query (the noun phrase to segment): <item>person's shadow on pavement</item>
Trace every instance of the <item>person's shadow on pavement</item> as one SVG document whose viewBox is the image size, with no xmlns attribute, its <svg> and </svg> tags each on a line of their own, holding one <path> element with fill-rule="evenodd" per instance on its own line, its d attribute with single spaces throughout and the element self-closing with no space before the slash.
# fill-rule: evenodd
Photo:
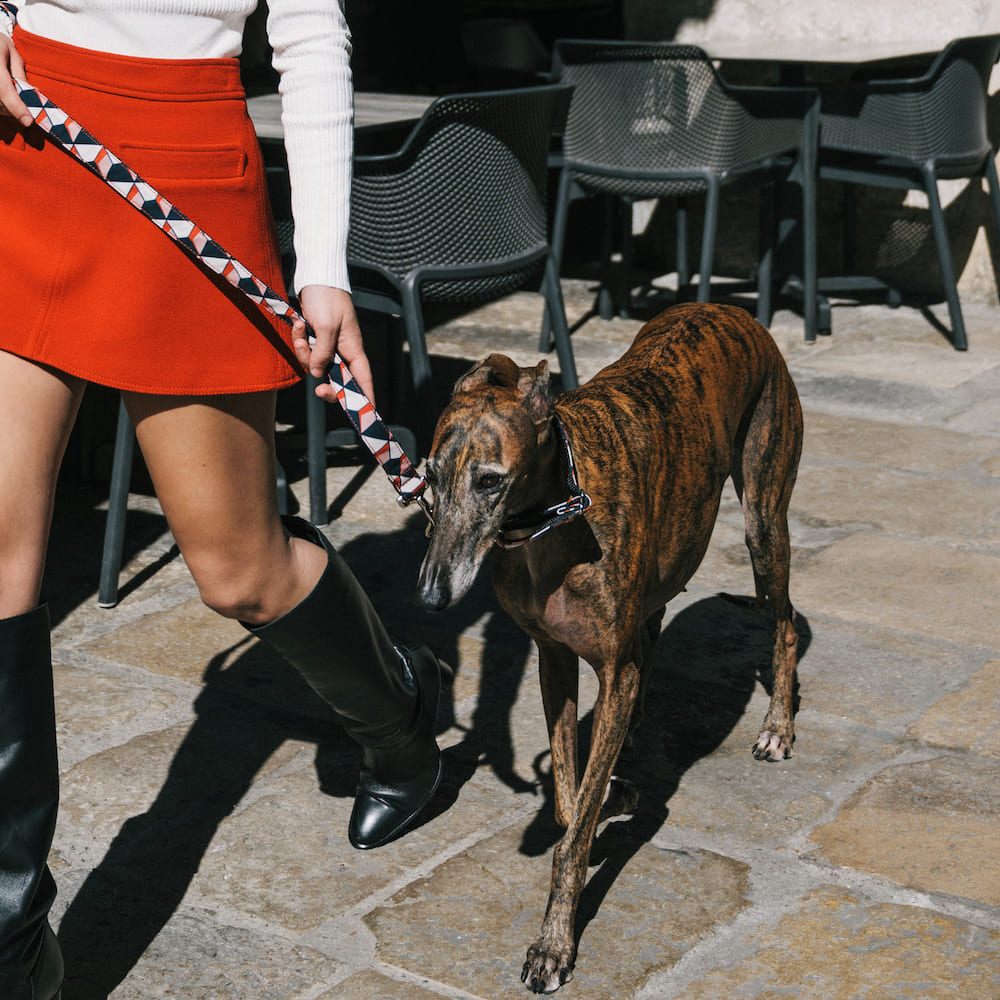
<svg viewBox="0 0 1000 1000">
<path fill-rule="evenodd" d="M 221 822 L 236 808 L 267 761 L 287 739 L 315 743 L 319 790 L 334 797 L 354 797 L 361 753 L 327 707 L 274 651 L 249 638 L 219 653 L 204 670 L 204 688 L 195 701 L 196 718 L 175 752 L 166 778 L 150 808 L 125 823 L 74 896 L 60 921 L 59 935 L 67 970 L 65 995 L 72 1000 L 104 1000 L 125 979 L 179 907 Z M 452 806 L 465 782 L 486 757 L 502 780 L 520 792 L 534 787 L 514 772 L 509 717 L 529 650 L 529 642 L 497 608 L 488 582 L 479 584 L 460 607 L 432 619 L 415 607 L 411 596 L 426 542 L 419 518 L 397 532 L 360 536 L 341 550 L 382 615 L 393 638 L 403 642 L 427 641 L 445 662 L 458 663 L 458 639 L 463 629 L 485 617 L 486 650 L 503 647 L 503 656 L 484 655 L 478 707 L 472 725 L 459 745 L 446 751 L 445 777 L 438 795 L 414 826 L 422 825 Z M 442 696 L 439 732 L 454 718 L 450 696 Z"/>
</svg>

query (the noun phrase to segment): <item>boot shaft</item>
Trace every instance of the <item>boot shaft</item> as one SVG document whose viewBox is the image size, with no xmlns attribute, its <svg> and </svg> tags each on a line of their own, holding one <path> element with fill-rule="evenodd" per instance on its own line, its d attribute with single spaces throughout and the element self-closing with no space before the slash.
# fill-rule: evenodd
<svg viewBox="0 0 1000 1000">
<path fill-rule="evenodd" d="M 285 657 L 312 687 L 331 706 L 350 735 L 365 748 L 391 743 L 409 728 L 417 710 L 416 690 L 412 679 L 376 611 L 351 569 L 317 528 L 299 518 L 283 518 L 289 532 L 324 548 L 328 556 L 327 567 L 311 593 L 297 606 L 272 623 L 248 629 Z"/>
<path fill-rule="evenodd" d="M 48 610 L 44 604 L 30 613 L 0 621 L 0 974 L 14 981 L 28 976 L 36 964 L 44 941 L 47 914 L 55 895 L 55 886 L 46 864 L 55 828 L 59 783 L 56 744 Z"/>
</svg>

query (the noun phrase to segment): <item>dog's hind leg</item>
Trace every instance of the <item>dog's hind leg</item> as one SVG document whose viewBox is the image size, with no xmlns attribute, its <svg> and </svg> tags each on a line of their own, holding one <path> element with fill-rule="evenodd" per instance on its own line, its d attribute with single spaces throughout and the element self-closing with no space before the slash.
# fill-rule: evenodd
<svg viewBox="0 0 1000 1000">
<path fill-rule="evenodd" d="M 632 713 L 625 741 L 625 748 L 631 748 L 634 744 L 635 735 L 643 718 L 645 695 L 652 670 L 655 647 L 659 637 L 666 606 L 664 605 L 648 617 L 643 623 L 640 629 L 641 650 L 640 675 L 640 687 Z"/>
<path fill-rule="evenodd" d="M 772 691 L 769 709 L 752 750 L 755 759 L 777 761 L 791 756 L 794 738 L 793 699 L 794 676 L 797 664 L 797 636 L 789 593 L 790 546 L 788 523 L 788 511 L 801 450 L 802 432 L 801 410 L 793 384 L 783 368 L 772 373 L 749 420 L 742 446 L 734 457 L 733 478 L 742 499 L 746 530 L 746 541 L 752 561 L 758 604 L 770 610 L 775 630 L 772 657 Z"/>
<path fill-rule="evenodd" d="M 653 658 L 666 608 L 665 604 L 648 617 L 640 627 L 641 659 L 639 666 L 639 690 L 634 703 L 622 748 L 629 751 L 634 747 L 635 737 L 642 720 L 646 692 L 653 667 Z M 632 813 L 639 805 L 639 790 L 628 780 L 612 774 L 607 786 L 599 817 L 599 823 L 609 818 Z"/>
</svg>

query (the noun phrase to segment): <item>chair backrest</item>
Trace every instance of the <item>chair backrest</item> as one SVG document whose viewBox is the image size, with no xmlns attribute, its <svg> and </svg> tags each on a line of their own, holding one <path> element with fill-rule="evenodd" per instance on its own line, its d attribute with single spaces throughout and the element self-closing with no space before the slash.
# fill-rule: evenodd
<svg viewBox="0 0 1000 1000">
<path fill-rule="evenodd" d="M 626 178 L 675 176 L 686 171 L 719 174 L 734 164 L 796 146 L 801 138 L 801 123 L 782 119 L 753 117 L 733 94 L 702 49 L 683 44 L 559 39 L 554 45 L 553 78 L 574 87 L 563 143 L 566 160 L 598 173 Z"/>
<path fill-rule="evenodd" d="M 1000 35 L 964 37 L 953 41 L 940 53 L 926 73 L 917 78 L 874 80 L 823 90 L 821 118 L 821 148 L 905 160 L 918 166 L 932 160 L 959 171 L 976 168 L 991 149 L 987 128 L 987 95 L 990 73 L 1000 51 Z"/>
<path fill-rule="evenodd" d="M 490 295 L 492 289 L 472 278 L 473 270 L 516 271 L 519 258 L 547 251 L 547 160 L 550 140 L 569 97 L 567 87 L 545 86 L 443 97 L 432 103 L 398 152 L 382 156 L 356 157 L 347 258 L 353 266 L 374 269 L 399 280 L 418 269 L 434 269 L 445 282 L 421 287 L 426 297 L 466 301 Z M 470 278 L 465 289 L 458 278 Z"/>
</svg>

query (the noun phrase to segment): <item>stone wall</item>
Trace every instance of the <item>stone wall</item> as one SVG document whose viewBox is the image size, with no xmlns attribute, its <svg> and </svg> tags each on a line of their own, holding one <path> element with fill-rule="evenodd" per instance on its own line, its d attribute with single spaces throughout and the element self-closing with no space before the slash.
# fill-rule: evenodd
<svg viewBox="0 0 1000 1000">
<path fill-rule="evenodd" d="M 839 3 L 819 3 L 814 0 L 679 0 L 623 0 L 623 14 L 626 37 L 698 42 L 718 38 L 742 38 L 765 34 L 780 39 L 869 41 L 884 37 L 901 42 L 929 42 L 942 45 L 951 37 L 1000 31 L 1000 4 L 993 0 L 843 0 Z"/>
</svg>

